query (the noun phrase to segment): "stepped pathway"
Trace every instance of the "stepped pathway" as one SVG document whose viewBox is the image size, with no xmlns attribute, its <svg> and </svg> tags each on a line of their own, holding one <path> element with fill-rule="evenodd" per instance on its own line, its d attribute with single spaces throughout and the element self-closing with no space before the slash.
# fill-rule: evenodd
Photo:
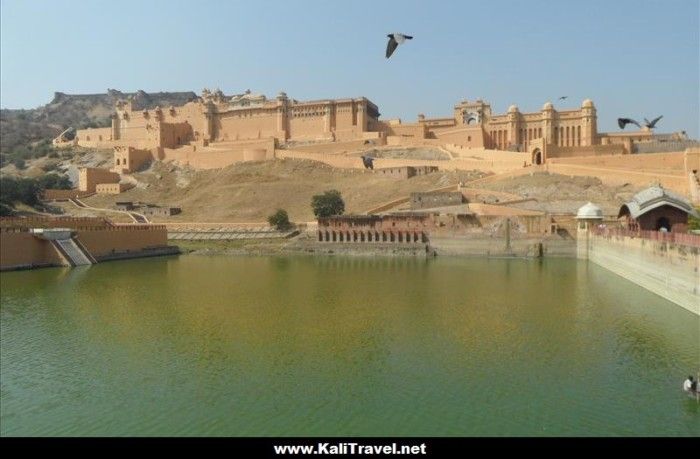
<svg viewBox="0 0 700 459">
<path fill-rule="evenodd" d="M 298 232 L 297 230 L 281 231 L 271 227 L 265 223 L 182 223 L 170 224 L 166 224 L 168 231 L 168 239 L 175 240 L 221 240 L 254 239 L 285 238 L 293 236 Z"/>
<path fill-rule="evenodd" d="M 110 212 L 114 213 L 125 214 L 129 216 L 135 223 L 145 224 L 149 224 L 150 222 L 146 216 L 140 213 L 135 212 L 131 211 L 123 211 L 114 209 L 102 208 L 98 208 L 90 206 L 86 204 L 80 200 L 76 198 L 69 198 L 70 202 L 76 206 L 80 208 L 103 212 Z"/>
<path fill-rule="evenodd" d="M 479 189 L 478 184 L 487 183 L 509 177 L 515 177 L 545 170 L 540 166 L 533 166 L 519 170 L 495 174 L 465 182 L 462 185 L 474 191 Z M 370 209 L 364 212 L 368 215 L 389 210 L 410 200 L 409 196 L 393 200 Z M 457 184 L 431 189 L 424 191 L 428 193 L 435 192 L 454 191 L 458 191 L 459 188 Z M 530 200 L 531 199 L 514 199 L 495 204 L 501 205 Z"/>
<path fill-rule="evenodd" d="M 93 264 L 92 260 L 86 254 L 76 243 L 72 238 L 68 239 L 59 239 L 51 241 L 68 260 L 72 266 L 80 266 Z"/>
</svg>

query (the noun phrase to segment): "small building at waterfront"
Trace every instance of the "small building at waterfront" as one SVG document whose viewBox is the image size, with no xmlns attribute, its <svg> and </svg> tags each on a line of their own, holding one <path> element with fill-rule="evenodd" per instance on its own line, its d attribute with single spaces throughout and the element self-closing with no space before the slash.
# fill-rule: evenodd
<svg viewBox="0 0 700 459">
<path fill-rule="evenodd" d="M 686 233 L 688 228 L 688 216 L 700 218 L 699 214 L 687 199 L 658 185 L 643 190 L 633 196 L 630 201 L 622 205 L 618 214 L 618 218 L 623 219 L 626 229 L 634 231 L 664 231 Z"/>
<path fill-rule="evenodd" d="M 322 218 L 318 218 L 318 231 L 317 236 L 319 242 L 331 242 L 362 243 L 366 242 L 387 243 L 422 243 L 427 242 L 430 223 L 429 215 L 421 213 L 406 213 L 391 215 L 345 215 Z"/>
</svg>

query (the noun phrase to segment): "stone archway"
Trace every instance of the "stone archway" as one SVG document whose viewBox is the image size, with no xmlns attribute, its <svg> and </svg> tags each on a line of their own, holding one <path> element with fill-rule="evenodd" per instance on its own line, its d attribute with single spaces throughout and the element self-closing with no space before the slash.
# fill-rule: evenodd
<svg viewBox="0 0 700 459">
<path fill-rule="evenodd" d="M 532 155 L 532 164 L 535 165 L 539 165 L 543 164 L 543 158 L 542 151 L 538 148 L 537 148 L 533 150 Z"/>
<path fill-rule="evenodd" d="M 662 216 L 657 219 L 655 226 L 656 231 L 671 231 L 671 224 L 668 218 Z"/>
</svg>

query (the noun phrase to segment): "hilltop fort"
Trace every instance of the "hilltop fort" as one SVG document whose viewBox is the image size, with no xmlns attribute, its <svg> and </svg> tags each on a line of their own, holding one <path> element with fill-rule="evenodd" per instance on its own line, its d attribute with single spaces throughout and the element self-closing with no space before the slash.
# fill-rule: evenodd
<svg viewBox="0 0 700 459">
<path fill-rule="evenodd" d="M 449 148 L 455 158 L 470 157 L 476 152 L 490 152 L 494 158 L 511 162 L 510 166 L 539 165 L 552 159 L 591 156 L 622 155 L 641 152 L 682 151 L 697 144 L 687 138 L 685 133 L 657 134 L 646 128 L 635 132 L 604 133 L 597 130 L 597 109 L 590 99 L 584 100 L 578 108 L 557 109 L 548 101 L 539 112 L 524 113 L 512 104 L 504 114 L 495 114 L 490 104 L 484 100 L 461 101 L 454 105 L 451 117 L 427 118 L 420 114 L 415 122 L 406 123 L 398 119 L 382 120 L 377 106 L 365 97 L 306 101 L 298 101 L 281 92 L 274 98 L 249 92 L 226 97 L 221 90 L 206 90 L 182 105 L 156 106 L 149 108 L 133 97 L 116 100 L 110 127 L 79 129 L 72 135 L 62 134 L 53 141 L 56 146 L 75 145 L 98 148 L 115 148 L 114 171 L 127 174 L 151 160 L 171 160 L 197 168 L 218 168 L 246 160 L 272 159 L 278 149 L 293 150 L 315 144 L 327 154 L 365 146 L 428 146 Z M 500 153 L 513 153 L 504 157 Z"/>
</svg>

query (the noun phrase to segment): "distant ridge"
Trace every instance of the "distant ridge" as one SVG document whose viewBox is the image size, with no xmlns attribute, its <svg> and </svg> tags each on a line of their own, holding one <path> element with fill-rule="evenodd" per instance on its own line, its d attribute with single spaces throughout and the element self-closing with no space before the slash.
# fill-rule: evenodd
<svg viewBox="0 0 700 459">
<path fill-rule="evenodd" d="M 0 109 L 0 152 L 7 152 L 18 146 L 46 139 L 51 139 L 67 128 L 106 127 L 110 125 L 110 115 L 114 112 L 115 104 L 119 99 L 131 99 L 136 109 L 151 109 L 157 106 L 165 107 L 182 105 L 197 98 L 193 91 L 148 93 L 141 90 L 130 93 L 108 88 L 107 93 L 95 94 L 68 94 L 56 91 L 52 100 L 47 104 L 34 109 Z"/>
</svg>

